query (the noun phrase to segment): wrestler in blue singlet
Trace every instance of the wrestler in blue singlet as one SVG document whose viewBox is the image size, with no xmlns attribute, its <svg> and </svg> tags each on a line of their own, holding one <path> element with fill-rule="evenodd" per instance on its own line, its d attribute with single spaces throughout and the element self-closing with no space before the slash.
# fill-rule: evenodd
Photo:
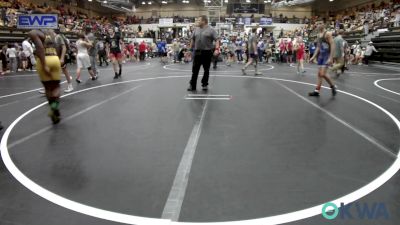
<svg viewBox="0 0 400 225">
<path fill-rule="evenodd" d="M 325 38 L 326 32 L 324 32 L 323 36 L 318 39 L 318 44 L 317 42 L 319 49 L 319 53 L 317 61 L 318 61 L 318 66 L 321 67 L 328 67 L 328 61 L 330 57 L 330 46 L 328 42 L 327 42 Z"/>
</svg>

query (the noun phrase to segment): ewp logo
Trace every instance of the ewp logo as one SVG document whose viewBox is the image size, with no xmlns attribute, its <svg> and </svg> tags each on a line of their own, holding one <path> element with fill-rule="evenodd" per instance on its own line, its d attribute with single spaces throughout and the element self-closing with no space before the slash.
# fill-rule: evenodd
<svg viewBox="0 0 400 225">
<path fill-rule="evenodd" d="M 340 208 L 335 204 L 331 202 L 324 204 L 322 211 L 323 217 L 329 220 L 336 219 L 339 215 L 339 218 L 344 220 L 347 219 L 358 219 L 379 220 L 389 220 L 389 213 L 384 203 L 374 203 L 371 205 L 364 203 L 362 204 L 357 202 L 348 204 L 341 203 Z"/>
<path fill-rule="evenodd" d="M 58 28 L 58 16 L 54 14 L 36 14 L 32 15 L 19 15 L 18 18 L 18 22 L 17 27 L 21 29 L 54 29 Z"/>
</svg>

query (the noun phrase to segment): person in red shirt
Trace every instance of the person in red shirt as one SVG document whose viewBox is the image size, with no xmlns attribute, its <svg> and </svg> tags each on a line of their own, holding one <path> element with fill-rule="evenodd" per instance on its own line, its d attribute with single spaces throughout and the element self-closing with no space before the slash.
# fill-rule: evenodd
<svg viewBox="0 0 400 225">
<path fill-rule="evenodd" d="M 130 58 L 131 61 L 135 61 L 135 47 L 133 42 L 132 42 L 128 45 L 128 49 Z"/>
<path fill-rule="evenodd" d="M 286 55 L 287 53 L 286 44 L 286 40 L 282 39 L 281 40 L 281 41 L 279 45 L 280 53 L 280 62 L 283 63 Z"/>
<path fill-rule="evenodd" d="M 287 58 L 288 58 L 287 62 L 290 63 L 291 66 L 293 62 L 293 43 L 291 39 L 289 39 L 289 41 L 287 43 Z"/>
<path fill-rule="evenodd" d="M 140 61 L 144 61 L 145 57 L 146 48 L 146 44 L 143 40 L 139 45 L 139 51 L 140 57 Z"/>
<path fill-rule="evenodd" d="M 297 55 L 296 53 L 297 65 L 297 74 L 304 73 L 304 67 L 305 49 L 305 45 L 303 41 L 303 38 L 299 36 L 297 42 L 295 49 L 296 49 Z"/>
<path fill-rule="evenodd" d="M 152 54 L 152 49 L 151 45 L 147 44 L 146 45 L 147 55 L 146 53 L 145 58 L 148 57 L 148 58 L 152 58 L 153 57 Z"/>
</svg>

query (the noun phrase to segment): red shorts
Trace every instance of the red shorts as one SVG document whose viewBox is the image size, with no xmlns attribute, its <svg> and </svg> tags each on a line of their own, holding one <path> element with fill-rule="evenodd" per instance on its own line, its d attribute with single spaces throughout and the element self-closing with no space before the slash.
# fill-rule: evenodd
<svg viewBox="0 0 400 225">
<path fill-rule="evenodd" d="M 116 53 L 110 52 L 109 57 L 111 60 L 115 60 L 114 59 L 118 60 L 122 60 L 123 56 L 122 53 Z"/>
<path fill-rule="evenodd" d="M 297 54 L 297 60 L 304 60 L 304 53 L 299 53 L 301 54 Z"/>
</svg>

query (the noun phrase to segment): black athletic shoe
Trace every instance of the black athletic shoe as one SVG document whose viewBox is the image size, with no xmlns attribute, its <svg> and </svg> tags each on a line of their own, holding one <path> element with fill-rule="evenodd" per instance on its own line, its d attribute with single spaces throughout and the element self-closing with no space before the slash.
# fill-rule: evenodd
<svg viewBox="0 0 400 225">
<path fill-rule="evenodd" d="M 202 86 L 202 90 L 204 91 L 208 91 L 208 86 Z"/>
<path fill-rule="evenodd" d="M 51 119 L 52 120 L 53 124 L 57 124 L 61 121 L 60 114 L 59 110 L 55 110 L 51 109 L 49 113 L 50 114 L 48 114 Z"/>
<path fill-rule="evenodd" d="M 76 81 L 78 84 L 82 82 L 81 80 L 77 79 L 76 80 Z"/>
<path fill-rule="evenodd" d="M 0 121 L 0 130 L 2 130 L 4 128 L 1 123 Z"/>
<path fill-rule="evenodd" d="M 336 96 L 337 92 L 337 90 L 336 86 L 333 86 L 332 88 L 331 86 L 332 96 Z"/>
<path fill-rule="evenodd" d="M 116 73 L 113 79 L 118 79 L 119 75 L 117 74 Z"/>
<path fill-rule="evenodd" d="M 196 91 L 196 88 L 194 88 L 191 86 L 189 86 L 187 90 L 187 91 L 194 92 Z"/>
<path fill-rule="evenodd" d="M 319 92 L 315 91 L 311 92 L 310 91 L 309 96 L 319 97 L 320 96 Z"/>
<path fill-rule="evenodd" d="M 93 81 L 98 79 L 98 76 L 96 75 L 90 79 Z"/>
</svg>

